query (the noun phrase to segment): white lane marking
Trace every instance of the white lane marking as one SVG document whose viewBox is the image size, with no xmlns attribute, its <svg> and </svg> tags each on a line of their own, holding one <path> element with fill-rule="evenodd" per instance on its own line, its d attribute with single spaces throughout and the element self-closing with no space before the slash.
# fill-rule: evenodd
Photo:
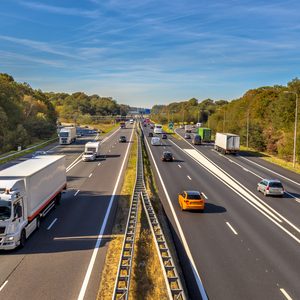
<svg viewBox="0 0 300 300">
<path fill-rule="evenodd" d="M 202 192 L 202 194 L 205 198 L 207 201 L 208 198 L 204 192 Z"/>
<path fill-rule="evenodd" d="M 249 170 L 248 169 L 243 167 L 243 170 L 247 172 L 249 172 Z"/>
<path fill-rule="evenodd" d="M 102 165 L 100 164 L 102 163 L 98 163 L 98 166 Z"/>
<path fill-rule="evenodd" d="M 165 145 L 163 148 L 166 149 Z"/>
<path fill-rule="evenodd" d="M 196 162 L 219 180 L 222 182 L 243 199 L 260 212 L 271 221 L 275 224 L 292 238 L 300 244 L 300 240 L 295 235 L 281 225 L 282 221 L 283 220 L 292 227 L 300 233 L 300 229 L 284 217 L 269 205 L 265 203 L 258 197 L 229 174 L 222 169 L 195 148 L 196 149 L 181 149 L 175 142 L 171 141 L 174 145 L 189 156 Z"/>
<path fill-rule="evenodd" d="M 188 174 L 187 177 L 189 180 L 192 180 L 190 176 Z"/>
<path fill-rule="evenodd" d="M 184 234 L 178 219 L 173 205 L 162 178 L 158 168 L 155 160 L 153 156 L 152 151 L 147 140 L 144 134 L 144 140 L 145 140 L 151 157 L 161 183 L 168 202 L 170 208 L 176 224 L 181 239 L 192 269 L 199 291 L 203 300 L 208 300 L 203 284 L 197 269 L 195 263 Z"/>
<path fill-rule="evenodd" d="M 59 145 L 56 146 L 46 151 L 51 151 L 61 146 Z"/>
<path fill-rule="evenodd" d="M 123 171 L 128 154 L 131 143 L 128 143 L 127 149 L 120 169 L 111 198 L 101 227 L 99 233 L 97 237 L 97 239 L 87 270 L 77 300 L 83 300 L 86 292 L 91 275 L 93 267 L 95 263 L 96 257 L 102 240 L 103 234 L 106 228 L 106 226 L 114 200 L 115 196 Z M 133 139 L 132 138 L 134 131 L 132 128 L 131 138 L 129 139 Z"/>
<path fill-rule="evenodd" d="M 292 300 L 292 299 L 286 291 L 282 288 L 280 288 L 280 290 L 282 293 L 286 298 L 286 299 L 291 300 Z"/>
<path fill-rule="evenodd" d="M 107 151 L 110 152 L 111 152 L 111 150 Z"/>
<path fill-rule="evenodd" d="M 299 186 L 300 186 L 300 183 L 293 180 L 289 178 L 284 176 L 285 175 L 281 175 L 281 174 L 271 170 L 259 164 L 248 159 L 244 157 L 239 155 L 238 157 L 239 157 L 245 160 L 250 162 L 251 163 L 256 165 L 261 168 L 270 172 L 287 180 Z"/>
<path fill-rule="evenodd" d="M 47 228 L 47 230 L 50 230 L 54 224 L 55 224 L 58 219 L 56 217 L 52 222 Z"/>
<path fill-rule="evenodd" d="M 295 200 L 299 203 L 300 203 L 300 199 L 296 198 Z"/>
<path fill-rule="evenodd" d="M 68 172 L 80 162 L 80 159 L 83 154 L 83 151 L 70 165 L 66 168 L 66 172 Z M 117 129 L 117 130 L 113 132 L 113 133 L 106 137 L 101 141 L 101 145 L 109 139 L 121 129 Z"/>
<path fill-rule="evenodd" d="M 89 178 L 92 177 L 93 173 L 90 173 L 89 176 Z"/>
<path fill-rule="evenodd" d="M 81 191 L 79 190 L 78 189 L 74 195 L 75 196 Z"/>
<path fill-rule="evenodd" d="M 181 168 L 182 168 L 182 166 L 178 164 L 178 167 Z"/>
<path fill-rule="evenodd" d="M 229 222 L 226 222 L 227 225 L 232 231 L 235 235 L 238 235 L 237 231 L 235 230 Z"/>
<path fill-rule="evenodd" d="M 7 283 L 8 283 L 8 280 L 6 280 L 2 285 L 0 288 L 0 291 L 2 291 Z"/>
</svg>

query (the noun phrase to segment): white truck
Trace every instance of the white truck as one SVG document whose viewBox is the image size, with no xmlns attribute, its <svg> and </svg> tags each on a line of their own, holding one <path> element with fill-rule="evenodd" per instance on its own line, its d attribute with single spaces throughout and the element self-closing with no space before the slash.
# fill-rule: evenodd
<svg viewBox="0 0 300 300">
<path fill-rule="evenodd" d="M 36 157 L 25 161 L 0 171 L 0 250 L 10 250 L 19 246 L 23 247 L 27 239 L 34 230 L 39 228 L 40 224 L 40 219 L 46 215 L 54 206 L 60 202 L 62 192 L 66 187 L 67 182 L 66 177 L 65 157 L 61 155 L 36 156 Z"/>
<path fill-rule="evenodd" d="M 64 127 L 60 129 L 59 134 L 59 143 L 62 144 L 70 144 L 76 141 L 76 135 L 77 137 L 76 131 L 76 127 Z"/>
<path fill-rule="evenodd" d="M 97 141 L 93 142 L 87 142 L 85 145 L 85 150 L 82 156 L 82 160 L 85 161 L 92 161 L 96 160 L 97 157 L 100 156 L 100 145 L 101 145 L 100 141 Z"/>
<path fill-rule="evenodd" d="M 219 133 L 217 132 L 216 134 L 214 148 L 216 150 L 223 153 L 224 154 L 230 153 L 234 153 L 234 154 L 238 152 L 240 148 L 240 138 L 238 135 L 229 133 Z"/>
<path fill-rule="evenodd" d="M 160 124 L 155 124 L 154 127 L 154 133 L 157 134 L 162 134 L 163 132 L 162 125 Z"/>
<path fill-rule="evenodd" d="M 191 133 L 192 131 L 193 126 L 191 125 L 185 125 L 185 132 L 187 133 Z"/>
</svg>

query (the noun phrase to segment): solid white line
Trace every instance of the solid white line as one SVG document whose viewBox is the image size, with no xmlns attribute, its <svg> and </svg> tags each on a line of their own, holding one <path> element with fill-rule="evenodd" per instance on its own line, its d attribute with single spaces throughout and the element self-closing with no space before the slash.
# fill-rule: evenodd
<svg viewBox="0 0 300 300">
<path fill-rule="evenodd" d="M 89 178 L 94 174 L 92 173 L 90 173 Z"/>
<path fill-rule="evenodd" d="M 81 287 L 79 295 L 77 299 L 79 300 L 83 300 L 86 292 L 91 275 L 93 267 L 95 263 L 96 258 L 102 239 L 103 234 L 105 230 L 106 226 L 114 200 L 115 196 L 123 171 L 128 154 L 131 143 L 128 143 L 127 149 L 120 169 L 111 198 L 101 227 L 99 232 L 95 246 L 86 272 L 84 280 Z M 131 136 L 131 140 L 133 135 L 134 131 L 135 130 L 132 130 Z"/>
<path fill-rule="evenodd" d="M 5 286 L 8 282 L 8 280 L 6 280 L 0 288 L 0 291 L 2 291 Z"/>
<path fill-rule="evenodd" d="M 282 288 L 280 288 L 280 290 L 282 293 L 286 298 L 286 299 L 291 300 L 292 300 L 292 299 L 286 291 Z"/>
<path fill-rule="evenodd" d="M 238 235 L 237 231 L 233 228 L 229 222 L 226 222 L 226 223 L 228 226 L 232 231 L 235 235 Z"/>
<path fill-rule="evenodd" d="M 102 163 L 98 163 L 98 166 L 102 165 L 100 164 Z"/>
<path fill-rule="evenodd" d="M 47 230 L 50 230 L 55 223 L 58 219 L 56 217 L 48 227 Z"/>
<path fill-rule="evenodd" d="M 81 191 L 79 190 L 78 189 L 74 195 L 75 196 Z"/>
<path fill-rule="evenodd" d="M 190 176 L 188 174 L 187 177 L 189 180 L 192 180 Z"/>
<path fill-rule="evenodd" d="M 164 183 L 160 173 L 148 142 L 146 138 L 143 138 L 146 142 L 148 149 L 156 170 L 161 183 L 168 202 L 170 208 L 176 224 L 183 245 L 190 263 L 198 288 L 202 298 L 202 300 L 208 300 L 203 284 L 197 269 L 195 263 L 184 234 L 179 221 L 176 214 L 174 207 L 171 200 Z"/>
<path fill-rule="evenodd" d="M 181 168 L 182 168 L 181 165 L 178 164 L 178 167 Z"/>
</svg>

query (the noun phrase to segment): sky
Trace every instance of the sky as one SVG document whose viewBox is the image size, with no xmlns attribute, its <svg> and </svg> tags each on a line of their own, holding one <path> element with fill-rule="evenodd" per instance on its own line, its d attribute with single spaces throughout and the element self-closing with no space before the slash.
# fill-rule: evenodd
<svg viewBox="0 0 300 300">
<path fill-rule="evenodd" d="M 149 108 L 156 104 L 163 104 L 195 98 L 202 100 L 207 98 L 231 100 L 241 97 L 248 89 L 277 84 L 285 85 L 295 77 L 300 77 L 300 0 L 270 1 L 248 0 L 167 0 L 50 0 L 0 0 L 0 72 L 10 74 L 16 81 L 29 83 L 33 88 L 48 91 L 72 93 L 78 91 L 112 97 L 120 103 Z"/>
</svg>

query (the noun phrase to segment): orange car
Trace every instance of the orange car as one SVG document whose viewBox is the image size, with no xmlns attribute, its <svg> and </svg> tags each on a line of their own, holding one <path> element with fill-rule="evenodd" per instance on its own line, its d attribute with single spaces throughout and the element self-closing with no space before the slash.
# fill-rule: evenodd
<svg viewBox="0 0 300 300">
<path fill-rule="evenodd" d="M 201 210 L 203 213 L 205 206 L 205 202 L 203 196 L 203 194 L 198 191 L 184 191 L 180 194 L 178 194 L 178 199 L 181 210 Z"/>
</svg>

